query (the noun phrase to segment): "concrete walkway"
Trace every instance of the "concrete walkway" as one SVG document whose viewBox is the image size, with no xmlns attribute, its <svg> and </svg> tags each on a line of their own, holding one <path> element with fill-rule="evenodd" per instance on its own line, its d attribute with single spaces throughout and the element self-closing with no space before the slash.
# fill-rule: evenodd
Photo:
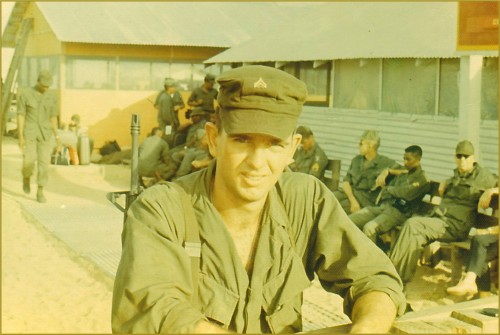
<svg viewBox="0 0 500 335">
<path fill-rule="evenodd" d="M 2 197 L 11 197 L 17 201 L 26 214 L 31 216 L 35 219 L 57 238 L 63 242 L 78 255 L 93 263 L 108 276 L 114 278 L 121 254 L 121 234 L 123 222 L 123 214 L 105 198 L 108 192 L 128 190 L 130 182 L 130 170 L 127 166 L 115 165 L 104 165 L 60 166 L 50 165 L 49 172 L 49 181 L 44 191 L 48 203 L 41 204 L 36 201 L 36 176 L 32 177 L 31 194 L 27 195 L 22 191 L 22 177 L 21 173 L 22 155 L 15 139 L 8 137 L 3 137 L 2 146 Z"/>
</svg>

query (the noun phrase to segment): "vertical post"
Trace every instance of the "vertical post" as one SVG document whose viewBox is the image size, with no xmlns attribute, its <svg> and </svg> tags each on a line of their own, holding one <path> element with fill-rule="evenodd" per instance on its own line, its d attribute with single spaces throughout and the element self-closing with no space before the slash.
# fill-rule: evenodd
<svg viewBox="0 0 500 335">
<path fill-rule="evenodd" d="M 137 114 L 133 114 L 132 117 L 131 127 L 132 145 L 131 171 L 131 189 L 130 194 L 134 196 L 140 192 L 139 187 L 138 161 L 138 138 L 140 131 L 140 116 Z"/>
<path fill-rule="evenodd" d="M 131 127 L 132 143 L 131 171 L 131 182 L 130 191 L 126 195 L 126 205 L 124 211 L 124 225 L 127 219 L 127 213 L 128 209 L 134 201 L 138 196 L 142 190 L 139 184 L 138 163 L 138 149 L 139 145 L 138 140 L 138 136 L 140 132 L 140 118 L 138 114 L 133 114 L 132 117 Z"/>
<path fill-rule="evenodd" d="M 472 55 L 470 56 L 461 56 L 460 61 L 459 104 L 459 140 L 468 139 L 474 146 L 476 159 L 478 159 L 480 154 L 479 139 L 480 131 L 481 109 L 481 86 L 482 76 L 483 56 Z"/>
</svg>

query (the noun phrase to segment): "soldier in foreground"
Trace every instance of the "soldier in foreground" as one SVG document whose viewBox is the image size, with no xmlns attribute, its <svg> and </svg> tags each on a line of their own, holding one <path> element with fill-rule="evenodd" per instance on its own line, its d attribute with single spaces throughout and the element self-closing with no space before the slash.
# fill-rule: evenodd
<svg viewBox="0 0 500 335">
<path fill-rule="evenodd" d="M 227 71 L 219 77 L 220 91 L 218 98 L 220 109 L 218 121 L 206 125 L 210 153 L 215 158 L 207 168 L 179 179 L 174 183 L 156 185 L 145 190 L 130 207 L 122 236 L 123 249 L 113 291 L 112 328 L 115 333 L 291 333 L 302 331 L 301 307 L 303 291 L 309 286 L 316 273 L 325 290 L 343 296 L 346 314 L 352 319 L 351 333 L 388 332 L 396 315 L 404 312 L 406 306 L 401 281 L 389 259 L 350 221 L 329 189 L 316 178 L 302 173 L 284 172 L 302 138 L 294 130 L 307 93 L 304 83 L 283 71 L 263 66 L 248 66 Z"/>
</svg>

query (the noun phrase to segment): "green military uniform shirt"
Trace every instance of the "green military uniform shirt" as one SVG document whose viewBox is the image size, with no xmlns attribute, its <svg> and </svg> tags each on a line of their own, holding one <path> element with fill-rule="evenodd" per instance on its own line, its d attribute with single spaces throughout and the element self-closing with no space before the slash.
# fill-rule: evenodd
<svg viewBox="0 0 500 335">
<path fill-rule="evenodd" d="M 345 311 L 349 316 L 354 299 L 372 290 L 386 292 L 397 306 L 399 314 L 403 313 L 406 305 L 401 282 L 391 262 L 348 218 L 329 189 L 314 177 L 297 173 L 285 173 L 270 192 L 262 215 L 260 233 L 255 251 L 253 271 L 249 277 L 238 255 L 233 240 L 220 215 L 210 201 L 210 185 L 216 164 L 214 160 L 208 168 L 191 174 L 177 181 L 190 196 L 198 223 L 201 246 L 197 304 L 190 303 L 193 288 L 190 259 L 183 247 L 183 238 L 186 226 L 179 193 L 172 185 L 157 185 L 145 190 L 130 207 L 122 238 L 123 251 L 114 286 L 112 320 L 113 331 L 123 333 L 174 333 L 183 332 L 192 333 L 197 322 L 205 318 L 237 333 L 288 333 L 302 331 L 301 311 L 302 293 L 309 286 L 315 271 L 326 290 L 344 297 Z"/>
<path fill-rule="evenodd" d="M 52 92 L 48 91 L 43 94 L 38 91 L 34 86 L 21 91 L 17 105 L 17 114 L 25 116 L 24 136 L 26 140 L 38 139 L 39 135 L 41 140 L 48 141 L 52 135 L 51 118 L 58 116 L 57 103 L 56 97 Z"/>
<path fill-rule="evenodd" d="M 358 200 L 362 207 L 373 206 L 378 195 L 380 189 L 372 190 L 375 185 L 376 178 L 384 169 L 391 168 L 397 168 L 398 164 L 393 160 L 385 156 L 377 154 L 377 156 L 371 161 L 366 160 L 363 155 L 358 155 L 352 159 L 350 166 L 343 180 L 344 182 L 348 182 L 352 186 L 353 193 Z"/>
<path fill-rule="evenodd" d="M 472 171 L 464 175 L 460 175 L 457 169 L 454 170 L 454 175 L 445 182 L 447 184 L 443 198 L 439 206 L 439 210 L 435 212 L 434 216 L 440 216 L 448 223 L 450 232 L 455 236 L 462 238 L 466 237 L 474 222 L 477 214 L 477 207 L 478 201 L 483 191 L 498 185 L 498 178 L 486 169 L 482 168 L 479 164 L 475 163 Z"/>
<path fill-rule="evenodd" d="M 328 162 L 328 158 L 320 146 L 316 142 L 313 147 L 309 150 L 305 150 L 301 148 L 297 150 L 294 156 L 294 163 L 291 164 L 290 167 L 293 171 L 305 173 L 310 174 L 320 179 L 324 176 L 325 169 Z"/>
<path fill-rule="evenodd" d="M 167 142 L 158 136 L 153 135 L 148 137 L 143 141 L 139 147 L 139 158 L 138 167 L 139 175 L 144 176 L 154 176 L 154 174 L 157 170 L 163 163 L 169 159 L 169 146 Z"/>
</svg>

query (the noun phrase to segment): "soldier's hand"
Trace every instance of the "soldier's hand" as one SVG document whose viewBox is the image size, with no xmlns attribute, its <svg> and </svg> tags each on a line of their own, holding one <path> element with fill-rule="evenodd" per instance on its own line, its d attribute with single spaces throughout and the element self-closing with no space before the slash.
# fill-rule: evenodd
<svg viewBox="0 0 500 335">
<path fill-rule="evenodd" d="M 19 137 L 19 146 L 21 150 L 24 150 L 25 146 L 25 141 L 24 137 Z"/>
<path fill-rule="evenodd" d="M 389 169 L 384 169 L 377 177 L 375 182 L 375 186 L 378 187 L 384 187 L 386 184 L 386 179 L 389 174 Z"/>
<path fill-rule="evenodd" d="M 447 183 L 444 181 L 440 183 L 438 189 L 438 193 L 440 197 L 443 197 L 447 186 Z"/>
<path fill-rule="evenodd" d="M 196 103 L 199 105 L 203 104 L 204 100 L 201 98 L 199 99 L 198 99 Z"/>
<path fill-rule="evenodd" d="M 484 192 L 481 196 L 478 202 L 478 209 L 482 208 L 485 209 L 489 207 L 493 194 L 498 194 L 498 188 L 494 188 L 492 189 L 488 189 L 484 191 Z"/>
<path fill-rule="evenodd" d="M 359 202 L 356 200 L 354 200 L 350 202 L 350 206 L 351 212 L 352 213 L 359 211 L 361 208 Z"/>
<path fill-rule="evenodd" d="M 363 227 L 363 231 L 370 239 L 374 239 L 375 238 L 378 231 L 379 224 L 378 223 L 374 221 L 370 221 Z"/>
</svg>

